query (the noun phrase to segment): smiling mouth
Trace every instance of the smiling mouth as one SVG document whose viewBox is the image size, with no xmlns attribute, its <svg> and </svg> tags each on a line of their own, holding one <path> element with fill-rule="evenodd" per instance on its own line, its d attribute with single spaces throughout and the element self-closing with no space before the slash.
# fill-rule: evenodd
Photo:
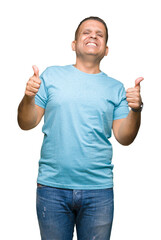
<svg viewBox="0 0 161 240">
<path fill-rule="evenodd" d="M 96 43 L 90 42 L 85 45 L 90 46 L 96 46 L 94 47 L 98 46 L 95 44 Z"/>
</svg>

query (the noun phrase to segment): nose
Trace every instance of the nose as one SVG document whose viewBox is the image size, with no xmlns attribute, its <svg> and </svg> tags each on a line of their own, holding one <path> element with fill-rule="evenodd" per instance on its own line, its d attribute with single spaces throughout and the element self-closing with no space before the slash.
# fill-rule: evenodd
<svg viewBox="0 0 161 240">
<path fill-rule="evenodd" d="M 96 33 L 95 32 L 91 32 L 90 37 L 95 39 L 96 37 Z"/>
</svg>

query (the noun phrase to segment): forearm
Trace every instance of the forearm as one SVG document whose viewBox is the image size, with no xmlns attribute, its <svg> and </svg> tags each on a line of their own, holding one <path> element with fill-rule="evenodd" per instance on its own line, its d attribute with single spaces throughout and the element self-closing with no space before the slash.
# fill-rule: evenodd
<svg viewBox="0 0 161 240">
<path fill-rule="evenodd" d="M 128 145 L 132 143 L 137 135 L 138 131 L 140 127 L 141 121 L 141 113 L 139 112 L 135 112 L 131 110 L 128 115 L 122 122 L 119 128 L 118 133 L 118 141 L 123 145 Z"/>
<path fill-rule="evenodd" d="M 18 123 L 21 129 L 26 130 L 28 130 L 34 128 L 36 126 L 37 116 L 37 110 L 35 106 L 35 99 L 33 96 L 32 98 L 25 95 L 20 104 L 19 103 L 18 112 Z"/>
</svg>

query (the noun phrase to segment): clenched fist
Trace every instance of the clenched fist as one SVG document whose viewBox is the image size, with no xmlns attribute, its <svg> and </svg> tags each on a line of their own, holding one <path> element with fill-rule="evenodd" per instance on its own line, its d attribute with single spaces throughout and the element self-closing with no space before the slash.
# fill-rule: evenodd
<svg viewBox="0 0 161 240">
<path fill-rule="evenodd" d="M 38 67 L 34 65 L 35 66 L 32 66 L 34 73 L 33 75 L 29 80 L 26 85 L 25 95 L 30 97 L 34 97 L 38 91 L 40 87 L 41 81 L 39 78 L 39 71 Z"/>
<path fill-rule="evenodd" d="M 140 82 L 145 78 L 141 77 L 139 79 L 138 77 L 135 81 L 135 87 L 127 89 L 126 94 L 127 100 L 129 107 L 130 107 L 137 110 L 138 109 L 140 108 L 142 101 L 140 93 Z"/>
</svg>

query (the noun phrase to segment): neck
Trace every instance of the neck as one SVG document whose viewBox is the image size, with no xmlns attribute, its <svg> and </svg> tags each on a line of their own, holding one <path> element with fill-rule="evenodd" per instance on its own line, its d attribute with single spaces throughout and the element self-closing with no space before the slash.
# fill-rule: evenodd
<svg viewBox="0 0 161 240">
<path fill-rule="evenodd" d="M 81 61 L 77 58 L 76 60 L 76 64 L 74 66 L 81 71 L 85 72 L 86 73 L 92 74 L 96 74 L 101 72 L 99 68 L 99 64 L 95 62 L 91 62 Z"/>
</svg>

